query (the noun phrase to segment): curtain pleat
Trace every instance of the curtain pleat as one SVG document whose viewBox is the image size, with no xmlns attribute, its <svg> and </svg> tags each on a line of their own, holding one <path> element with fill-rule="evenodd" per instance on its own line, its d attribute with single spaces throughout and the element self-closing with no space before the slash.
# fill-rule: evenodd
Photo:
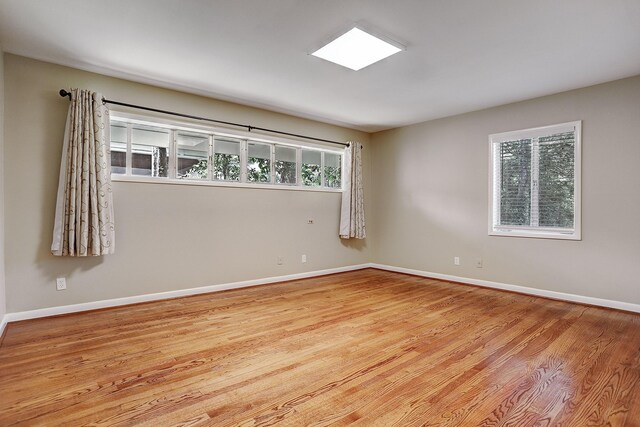
<svg viewBox="0 0 640 427">
<path fill-rule="evenodd" d="M 111 184 L 109 121 L 109 113 L 99 93 L 83 90 L 73 89 L 66 123 L 60 172 L 52 246 L 50 251 L 57 256 L 99 256 L 113 253 L 115 248 L 115 234 Z"/>
<path fill-rule="evenodd" d="M 342 198 L 340 222 L 340 237 L 344 239 L 354 238 L 363 240 L 366 236 L 364 206 L 364 195 L 362 179 L 362 160 L 361 156 L 362 150 L 361 144 L 352 141 L 345 151 L 344 190 L 342 194 Z"/>
</svg>

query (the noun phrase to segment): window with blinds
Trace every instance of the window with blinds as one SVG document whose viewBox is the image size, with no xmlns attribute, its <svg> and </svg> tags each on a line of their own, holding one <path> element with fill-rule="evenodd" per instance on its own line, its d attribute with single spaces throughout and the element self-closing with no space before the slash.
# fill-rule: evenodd
<svg viewBox="0 0 640 427">
<path fill-rule="evenodd" d="M 552 238 L 580 240 L 580 194 L 581 122 L 577 121 L 538 128 L 489 135 L 490 153 L 490 171 L 489 235 Z"/>
</svg>

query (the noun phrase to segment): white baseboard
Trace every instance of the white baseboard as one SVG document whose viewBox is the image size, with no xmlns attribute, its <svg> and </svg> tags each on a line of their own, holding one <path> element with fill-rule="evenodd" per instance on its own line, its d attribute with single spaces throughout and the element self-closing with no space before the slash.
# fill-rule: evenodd
<svg viewBox="0 0 640 427">
<path fill-rule="evenodd" d="M 2 322 L 2 328 L 8 322 L 12 322 L 71 313 L 132 304 L 173 298 L 240 288 L 313 277 L 368 268 L 371 264 L 361 264 L 328 269 L 273 277 L 237 282 L 185 289 L 149 294 L 105 300 L 25 311 L 6 314 Z"/>
<path fill-rule="evenodd" d="M 489 281 L 436 273 L 406 268 L 374 263 L 368 265 L 373 268 L 425 277 L 474 285 L 490 288 L 503 290 L 560 300 L 585 304 L 610 308 L 627 311 L 640 313 L 640 304 L 636 304 L 618 301 L 578 295 L 521 286 Z"/>
<path fill-rule="evenodd" d="M 2 335 L 9 320 L 8 321 L 8 316 L 6 313 L 0 320 L 0 340 L 2 336 Z"/>
<path fill-rule="evenodd" d="M 0 337 L 9 322 L 59 315 L 98 309 L 200 294 L 300 279 L 363 269 L 369 267 L 384 270 L 443 280 L 463 283 L 490 288 L 555 299 L 640 313 L 640 304 L 636 304 L 539 289 L 502 283 L 424 271 L 375 263 L 361 264 L 322 270 L 259 279 L 178 290 L 84 303 L 11 313 L 7 313 L 0 321 Z"/>
</svg>

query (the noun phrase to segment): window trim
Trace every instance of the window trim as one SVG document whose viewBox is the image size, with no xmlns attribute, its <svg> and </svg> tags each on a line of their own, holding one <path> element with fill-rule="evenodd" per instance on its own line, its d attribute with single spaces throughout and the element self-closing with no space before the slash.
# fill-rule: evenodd
<svg viewBox="0 0 640 427">
<path fill-rule="evenodd" d="M 274 137 L 257 132 L 251 132 L 231 129 L 223 127 L 195 124 L 188 121 L 169 119 L 152 115 L 141 115 L 110 109 L 110 119 L 127 123 L 127 140 L 131 142 L 131 124 L 137 124 L 164 128 L 170 131 L 169 158 L 170 163 L 177 152 L 176 135 L 179 131 L 204 133 L 210 136 L 209 169 L 213 168 L 213 147 L 215 143 L 215 136 L 233 138 L 241 140 L 240 152 L 241 156 L 241 174 L 240 181 L 213 180 L 213 171 L 209 172 L 209 179 L 196 180 L 180 179 L 175 176 L 175 169 L 170 166 L 169 177 L 152 177 L 131 175 L 131 144 L 127 141 L 126 174 L 111 174 L 112 182 L 128 182 L 225 187 L 270 189 L 340 193 L 344 192 L 344 175 L 341 179 L 341 188 L 325 187 L 313 187 L 303 185 L 301 178 L 301 164 L 297 161 L 303 149 L 333 153 L 341 155 L 341 170 L 344 174 L 344 149 L 331 147 L 318 143 L 302 143 L 297 140 L 279 137 Z M 268 144 L 271 152 L 271 183 L 258 183 L 248 182 L 246 178 L 247 154 L 249 142 Z M 298 180 L 296 184 L 280 183 L 275 183 L 275 164 L 273 163 L 276 145 L 294 148 L 296 152 L 297 174 Z"/>
<path fill-rule="evenodd" d="M 500 236 L 568 240 L 582 240 L 581 229 L 581 171 L 582 149 L 581 133 L 582 121 L 578 120 L 569 122 L 526 129 L 491 134 L 488 138 L 489 181 L 488 194 L 488 235 L 493 236 Z M 495 196 L 496 186 L 494 174 L 495 149 L 500 143 L 517 139 L 523 139 L 534 138 L 569 131 L 575 131 L 574 154 L 574 229 L 524 226 L 496 226 L 495 216 L 499 210 L 496 205 L 498 200 Z"/>
</svg>

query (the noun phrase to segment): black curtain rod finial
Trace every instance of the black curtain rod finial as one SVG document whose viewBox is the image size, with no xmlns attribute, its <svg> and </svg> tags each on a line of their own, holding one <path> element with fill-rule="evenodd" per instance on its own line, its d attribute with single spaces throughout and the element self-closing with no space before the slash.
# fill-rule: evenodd
<svg viewBox="0 0 640 427">
<path fill-rule="evenodd" d="M 63 97 L 69 97 L 67 98 L 71 99 L 71 93 L 64 89 L 61 89 L 59 92 L 60 96 Z"/>
</svg>

